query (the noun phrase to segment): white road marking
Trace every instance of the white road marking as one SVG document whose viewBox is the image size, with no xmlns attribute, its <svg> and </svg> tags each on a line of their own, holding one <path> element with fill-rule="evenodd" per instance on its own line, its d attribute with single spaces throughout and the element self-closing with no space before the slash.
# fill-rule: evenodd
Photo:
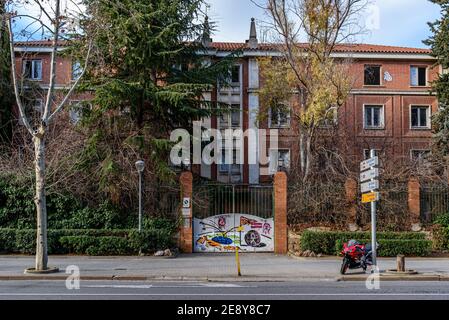
<svg viewBox="0 0 449 320">
<path fill-rule="evenodd" d="M 218 288 L 247 288 L 250 286 L 243 286 L 235 284 L 231 284 L 209 283 L 203 283 L 205 284 L 189 285 L 169 285 L 165 286 L 159 285 L 81 285 L 81 287 L 90 288 L 106 288 L 129 289 L 141 289 L 162 288 L 199 288 L 203 287 Z M 250 287 L 255 287 L 254 285 Z"/>
<path fill-rule="evenodd" d="M 390 294 L 386 293 L 370 294 L 357 293 L 337 294 L 276 294 L 272 293 L 264 294 L 240 294 L 236 293 L 230 294 L 212 294 L 208 293 L 200 294 L 193 293 L 177 294 L 156 294 L 158 293 L 150 294 L 152 293 L 144 294 L 131 293 L 127 294 L 126 293 L 108 294 L 85 294 L 81 293 L 77 294 L 53 293 L 0 293 L 0 296 L 250 296 L 248 297 L 257 296 L 304 296 L 308 297 L 319 296 L 323 297 L 330 296 L 417 296 L 415 297 L 424 296 L 438 296 L 449 297 L 449 293 L 447 294 L 435 293 L 410 294 L 406 293 Z"/>
</svg>

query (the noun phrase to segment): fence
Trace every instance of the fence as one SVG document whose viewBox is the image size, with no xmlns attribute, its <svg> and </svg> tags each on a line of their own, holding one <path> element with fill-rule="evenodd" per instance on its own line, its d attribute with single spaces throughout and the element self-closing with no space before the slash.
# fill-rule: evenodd
<svg viewBox="0 0 449 320">
<path fill-rule="evenodd" d="M 347 207 L 347 203 L 345 195 L 345 188 L 343 183 L 329 182 L 330 183 L 309 184 L 305 186 L 301 184 L 296 184 L 288 187 L 288 214 L 289 224 L 310 223 L 316 223 L 320 222 L 329 223 L 340 223 L 344 220 Z"/>
<path fill-rule="evenodd" d="M 379 227 L 390 230 L 401 231 L 411 220 L 408 204 L 408 192 L 407 183 L 403 183 L 394 185 L 388 184 L 381 186 L 381 195 L 380 200 L 377 205 L 377 218 Z M 371 221 L 370 204 L 362 204 L 360 200 L 362 195 L 359 192 L 358 201 L 358 208 L 357 216 L 359 225 L 368 225 Z"/>
<path fill-rule="evenodd" d="M 144 198 L 145 202 L 144 207 L 145 212 L 152 216 L 157 216 L 172 217 L 174 218 L 178 215 L 180 206 L 180 188 L 177 186 L 159 186 L 156 188 L 152 187 L 146 188 L 144 192 Z"/>
<path fill-rule="evenodd" d="M 241 213 L 255 215 L 264 218 L 269 218 L 273 216 L 273 186 L 267 186 L 237 185 L 219 184 L 208 184 L 204 185 L 198 185 L 194 187 L 193 196 L 193 213 L 194 217 L 201 218 L 222 214 L 235 213 Z"/>
<path fill-rule="evenodd" d="M 442 184 L 430 184 L 421 186 L 420 195 L 420 207 L 421 221 L 424 223 L 429 223 L 433 221 L 438 215 L 449 212 L 449 186 Z"/>
</svg>

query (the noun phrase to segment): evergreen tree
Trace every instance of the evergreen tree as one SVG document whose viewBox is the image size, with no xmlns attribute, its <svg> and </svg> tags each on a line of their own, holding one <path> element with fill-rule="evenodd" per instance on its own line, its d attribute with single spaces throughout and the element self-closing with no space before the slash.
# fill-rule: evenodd
<svg viewBox="0 0 449 320">
<path fill-rule="evenodd" d="M 428 40 L 424 41 L 424 43 L 432 48 L 433 54 L 438 60 L 438 64 L 440 64 L 445 72 L 439 76 L 438 80 L 433 83 L 433 90 L 437 95 L 439 102 L 439 112 L 433 117 L 433 125 L 435 136 L 435 152 L 442 155 L 447 156 L 449 155 L 449 72 L 448 74 L 449 66 L 449 0 L 429 0 L 434 3 L 440 5 L 442 15 L 441 19 L 429 24 L 431 30 L 433 34 Z"/>
<path fill-rule="evenodd" d="M 226 81 L 232 57 L 216 62 L 204 60 L 204 40 L 208 41 L 210 29 L 208 23 L 203 23 L 202 7 L 205 5 L 204 0 L 87 0 L 88 14 L 90 18 L 86 23 L 91 25 L 91 29 L 96 31 L 94 46 L 95 67 L 89 71 L 90 79 L 85 84 L 85 88 L 92 89 L 94 93 L 91 111 L 86 111 L 83 122 L 89 137 L 87 146 L 83 152 L 81 165 L 84 170 L 93 170 L 93 174 L 100 183 L 100 190 L 106 192 L 114 200 L 123 202 L 123 196 L 135 193 L 127 188 L 125 182 L 134 171 L 134 161 L 138 158 L 145 158 L 147 165 L 147 179 L 169 179 L 173 176 L 168 164 L 168 157 L 171 144 L 168 139 L 170 132 L 175 128 L 191 128 L 192 121 L 208 116 L 215 111 L 214 104 L 203 99 L 203 93 L 211 89 L 218 81 Z"/>
</svg>

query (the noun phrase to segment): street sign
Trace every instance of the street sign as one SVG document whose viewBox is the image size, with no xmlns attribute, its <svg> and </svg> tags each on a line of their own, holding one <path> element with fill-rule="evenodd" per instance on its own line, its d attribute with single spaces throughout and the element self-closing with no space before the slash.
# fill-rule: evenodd
<svg viewBox="0 0 449 320">
<path fill-rule="evenodd" d="M 365 193 L 373 191 L 378 189 L 379 187 L 379 181 L 377 180 L 373 180 L 361 184 L 361 193 Z"/>
<path fill-rule="evenodd" d="M 362 203 L 369 203 L 377 201 L 379 201 L 380 197 L 379 192 L 369 192 L 371 193 L 366 193 L 362 195 Z"/>
<path fill-rule="evenodd" d="M 379 172 L 378 168 L 374 168 L 367 171 L 361 173 L 360 176 L 360 182 L 365 182 L 365 181 L 377 178 L 379 176 Z"/>
<path fill-rule="evenodd" d="M 183 208 L 190 208 L 190 198 L 188 197 L 184 197 L 183 200 Z"/>
<path fill-rule="evenodd" d="M 375 167 L 379 165 L 379 159 L 376 155 L 376 157 L 371 158 L 364 161 L 360 163 L 360 171 L 362 171 L 362 172 L 371 168 L 371 167 Z"/>
</svg>

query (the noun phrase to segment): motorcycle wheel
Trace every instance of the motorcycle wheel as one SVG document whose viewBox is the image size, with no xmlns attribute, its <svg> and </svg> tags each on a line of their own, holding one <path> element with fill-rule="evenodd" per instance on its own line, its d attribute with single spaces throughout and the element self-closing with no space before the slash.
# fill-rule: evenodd
<svg viewBox="0 0 449 320">
<path fill-rule="evenodd" d="M 350 263 L 349 259 L 345 258 L 344 258 L 342 263 L 340 272 L 343 276 L 345 274 L 349 267 Z"/>
</svg>

